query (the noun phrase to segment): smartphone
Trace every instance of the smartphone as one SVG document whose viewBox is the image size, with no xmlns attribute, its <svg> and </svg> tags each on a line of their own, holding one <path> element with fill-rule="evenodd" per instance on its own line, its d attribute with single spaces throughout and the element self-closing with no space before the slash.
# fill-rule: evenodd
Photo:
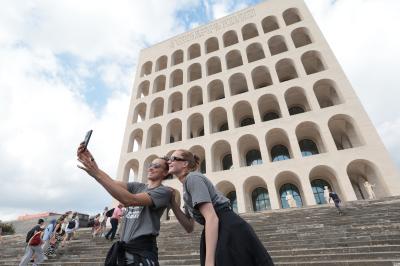
<svg viewBox="0 0 400 266">
<path fill-rule="evenodd" d="M 92 134 L 93 130 L 89 130 L 86 134 L 85 138 L 83 142 L 84 148 L 84 150 L 86 150 Z"/>
</svg>

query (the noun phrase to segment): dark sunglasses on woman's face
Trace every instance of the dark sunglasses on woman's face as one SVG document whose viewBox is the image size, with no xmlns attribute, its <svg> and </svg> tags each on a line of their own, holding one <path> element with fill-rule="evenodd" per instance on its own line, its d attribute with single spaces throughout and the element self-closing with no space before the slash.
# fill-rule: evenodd
<svg viewBox="0 0 400 266">
<path fill-rule="evenodd" d="M 157 163 L 150 163 L 148 167 L 148 169 L 152 169 L 150 168 L 156 169 L 161 168 L 161 164 Z"/>
<path fill-rule="evenodd" d="M 169 159 L 170 162 L 179 161 L 188 161 L 186 159 L 174 156 L 171 156 Z"/>
</svg>

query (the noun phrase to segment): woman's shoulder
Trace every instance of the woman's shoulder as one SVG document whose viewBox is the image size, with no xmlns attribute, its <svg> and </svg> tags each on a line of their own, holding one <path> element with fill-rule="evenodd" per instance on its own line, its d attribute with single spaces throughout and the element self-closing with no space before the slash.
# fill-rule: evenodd
<svg viewBox="0 0 400 266">
<path fill-rule="evenodd" d="M 189 173 L 186 178 L 189 179 L 199 177 L 206 179 L 208 178 L 203 174 L 201 172 L 193 171 Z"/>
<path fill-rule="evenodd" d="M 212 185 L 211 181 L 203 174 L 199 172 L 190 172 L 186 177 L 186 184 L 190 186 L 195 185 L 199 183 L 203 183 L 207 185 Z"/>
<path fill-rule="evenodd" d="M 186 182 L 195 182 L 201 180 L 207 181 L 209 179 L 206 176 L 199 172 L 190 172 L 186 177 Z"/>
</svg>

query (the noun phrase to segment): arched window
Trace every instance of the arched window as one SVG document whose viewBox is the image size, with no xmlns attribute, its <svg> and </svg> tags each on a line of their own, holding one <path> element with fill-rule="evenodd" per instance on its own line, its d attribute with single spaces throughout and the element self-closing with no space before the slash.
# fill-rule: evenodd
<svg viewBox="0 0 400 266">
<path fill-rule="evenodd" d="M 322 79 L 315 83 L 313 88 L 314 90 L 315 96 L 316 96 L 320 107 L 323 108 L 329 107 L 335 105 L 342 103 L 342 101 L 338 94 L 335 82 L 331 80 L 326 79 Z"/>
<path fill-rule="evenodd" d="M 295 23 L 301 21 L 300 14 L 299 16 L 299 11 L 295 8 L 290 8 L 283 12 L 283 17 L 286 25 L 290 25 Z"/>
<path fill-rule="evenodd" d="M 244 74 L 242 73 L 236 73 L 231 76 L 228 81 L 230 89 L 231 95 L 231 96 L 243 93 L 248 91 L 248 88 L 246 78 Z"/>
<path fill-rule="evenodd" d="M 141 82 L 138 87 L 137 92 L 137 97 L 136 97 L 137 99 L 142 98 L 149 95 L 149 90 L 150 82 L 146 80 L 146 81 Z"/>
<path fill-rule="evenodd" d="M 251 38 L 257 37 L 258 36 L 258 32 L 255 24 L 253 23 L 249 23 L 242 27 L 242 32 L 243 40 L 247 40 Z"/>
<path fill-rule="evenodd" d="M 259 89 L 264 87 L 272 85 L 272 80 L 271 76 L 267 67 L 263 66 L 259 66 L 254 69 L 253 69 L 251 73 L 253 84 L 255 89 Z"/>
<path fill-rule="evenodd" d="M 279 29 L 279 28 L 276 17 L 272 16 L 268 16 L 262 20 L 262 26 L 264 33 L 266 33 Z"/>
<path fill-rule="evenodd" d="M 198 63 L 196 63 L 189 66 L 188 71 L 188 82 L 203 78 L 202 77 L 202 74 L 201 65 Z"/>
<path fill-rule="evenodd" d="M 154 81 L 153 86 L 153 90 L 152 92 L 154 93 L 159 92 L 165 90 L 166 81 L 166 77 L 163 75 L 161 75 L 157 77 Z"/>
<path fill-rule="evenodd" d="M 299 144 L 302 156 L 305 157 L 317 154 L 319 154 L 318 148 L 315 142 L 309 139 L 304 139 L 299 141 Z"/>
<path fill-rule="evenodd" d="M 233 164 L 232 159 L 232 155 L 230 154 L 228 154 L 223 157 L 222 162 L 223 170 L 228 170 L 232 168 Z"/>
<path fill-rule="evenodd" d="M 270 201 L 268 192 L 265 188 L 259 187 L 254 190 L 253 189 L 252 196 L 253 210 L 257 212 L 258 211 L 266 210 L 271 208 L 270 205 Z"/>
<path fill-rule="evenodd" d="M 292 31 L 291 36 L 294 44 L 296 48 L 298 48 L 312 43 L 309 32 L 308 31 L 306 28 L 302 27 L 303 28 L 298 28 Z"/>
<path fill-rule="evenodd" d="M 222 71 L 221 63 L 219 57 L 212 57 L 206 62 L 207 70 L 207 74 L 208 76 L 211 75 L 218 73 Z"/>
<path fill-rule="evenodd" d="M 236 214 L 238 211 L 237 202 L 236 191 L 232 191 L 228 193 L 226 197 L 230 200 L 230 205 L 231 203 L 232 208 Z"/>
<path fill-rule="evenodd" d="M 224 47 L 227 47 L 235 44 L 238 43 L 238 38 L 237 33 L 233 30 L 231 30 L 223 34 L 223 37 Z"/>
<path fill-rule="evenodd" d="M 270 51 L 271 55 L 274 55 L 288 51 L 288 49 L 283 36 L 277 35 L 279 36 L 274 36 L 268 40 L 268 44 Z"/>
<path fill-rule="evenodd" d="M 199 57 L 200 57 L 201 53 L 200 49 L 200 45 L 198 44 L 195 44 L 191 45 L 188 49 L 188 60 L 193 59 Z"/>
<path fill-rule="evenodd" d="M 268 121 L 280 118 L 280 117 L 277 113 L 273 112 L 270 112 L 266 113 L 263 117 L 263 121 Z"/>
<path fill-rule="evenodd" d="M 210 53 L 218 50 L 219 49 L 218 40 L 216 37 L 211 37 L 213 38 L 209 38 L 205 43 L 205 45 L 206 53 Z"/>
<path fill-rule="evenodd" d="M 286 160 L 290 159 L 290 155 L 288 149 L 287 150 L 286 146 L 282 145 L 278 144 L 280 145 L 275 145 L 271 150 L 271 157 L 273 162 L 278 161 Z"/>
<path fill-rule="evenodd" d="M 263 163 L 261 156 L 261 154 L 259 150 L 251 150 L 246 153 L 246 165 L 249 166 L 254 165 L 258 165 Z"/>
<path fill-rule="evenodd" d="M 166 69 L 167 65 L 167 60 L 168 60 L 167 56 L 164 55 L 157 59 L 156 64 L 156 66 L 155 71 L 159 71 L 165 69 Z"/>
<path fill-rule="evenodd" d="M 260 43 L 252 43 L 254 44 L 250 44 L 246 49 L 246 52 L 249 64 L 251 62 L 253 62 L 265 58 L 265 55 L 262 47 Z"/>
<path fill-rule="evenodd" d="M 247 117 L 245 118 L 240 121 L 240 127 L 242 127 L 254 124 L 255 122 L 253 118 L 251 117 Z"/>
<path fill-rule="evenodd" d="M 146 76 L 151 74 L 152 68 L 152 63 L 153 62 L 149 61 L 142 65 L 142 67 L 140 77 Z"/>
<path fill-rule="evenodd" d="M 198 86 L 196 86 L 189 89 L 187 100 L 188 106 L 189 108 L 203 104 L 202 88 Z"/>
<path fill-rule="evenodd" d="M 294 79 L 298 77 L 294 64 L 292 60 L 287 58 L 279 61 L 276 65 L 276 70 L 280 82 L 284 82 L 289 80 Z"/>
<path fill-rule="evenodd" d="M 282 186 L 280 190 L 280 196 L 281 200 L 282 208 L 288 208 L 290 207 L 286 199 L 286 195 L 289 193 L 291 194 L 296 202 L 297 207 L 301 207 L 303 206 L 302 199 L 300 193 L 298 189 L 295 185 L 288 183 Z"/>
<path fill-rule="evenodd" d="M 170 88 L 178 86 L 183 84 L 183 71 L 179 69 L 177 69 L 171 73 L 170 76 Z"/>
<path fill-rule="evenodd" d="M 324 180 L 320 179 L 316 179 L 311 182 L 312 190 L 317 204 L 325 204 L 327 203 L 324 196 L 324 187 L 327 186 L 330 192 L 331 190 L 332 192 L 331 186 Z"/>
<path fill-rule="evenodd" d="M 237 67 L 243 65 L 242 57 L 240 53 L 241 52 L 237 50 L 233 50 L 226 54 L 225 59 L 226 59 L 227 69 L 229 69 Z"/>
<path fill-rule="evenodd" d="M 336 115 L 330 119 L 328 123 L 328 126 L 337 148 L 339 150 L 347 149 L 360 146 L 364 144 L 362 137 L 358 131 L 355 123 L 353 119 L 346 115 Z"/>
<path fill-rule="evenodd" d="M 289 108 L 289 113 L 290 115 L 294 115 L 302 113 L 306 112 L 305 111 L 302 107 L 298 106 L 294 106 Z"/>
<path fill-rule="evenodd" d="M 308 51 L 301 56 L 301 60 L 307 75 L 313 74 L 324 70 L 326 69 L 323 63 L 322 57 L 320 53 L 316 51 Z"/>
<path fill-rule="evenodd" d="M 221 80 L 214 80 L 210 82 L 207 87 L 208 95 L 208 99 L 210 102 L 225 98 L 224 91 L 224 86 Z"/>
<path fill-rule="evenodd" d="M 182 50 L 178 50 L 176 51 L 172 54 L 172 56 L 171 65 L 173 66 L 179 64 L 183 62 L 183 52 Z"/>
</svg>

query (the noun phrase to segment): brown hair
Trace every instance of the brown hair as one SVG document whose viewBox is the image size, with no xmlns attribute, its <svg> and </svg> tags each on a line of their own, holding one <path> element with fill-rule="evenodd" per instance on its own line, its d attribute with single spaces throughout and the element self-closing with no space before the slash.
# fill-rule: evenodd
<svg viewBox="0 0 400 266">
<path fill-rule="evenodd" d="M 188 162 L 188 170 L 191 171 L 196 171 L 198 168 L 200 163 L 200 159 L 198 156 L 187 150 L 181 149 L 177 149 L 179 150 L 175 150 L 180 152 L 182 157 Z"/>
</svg>

